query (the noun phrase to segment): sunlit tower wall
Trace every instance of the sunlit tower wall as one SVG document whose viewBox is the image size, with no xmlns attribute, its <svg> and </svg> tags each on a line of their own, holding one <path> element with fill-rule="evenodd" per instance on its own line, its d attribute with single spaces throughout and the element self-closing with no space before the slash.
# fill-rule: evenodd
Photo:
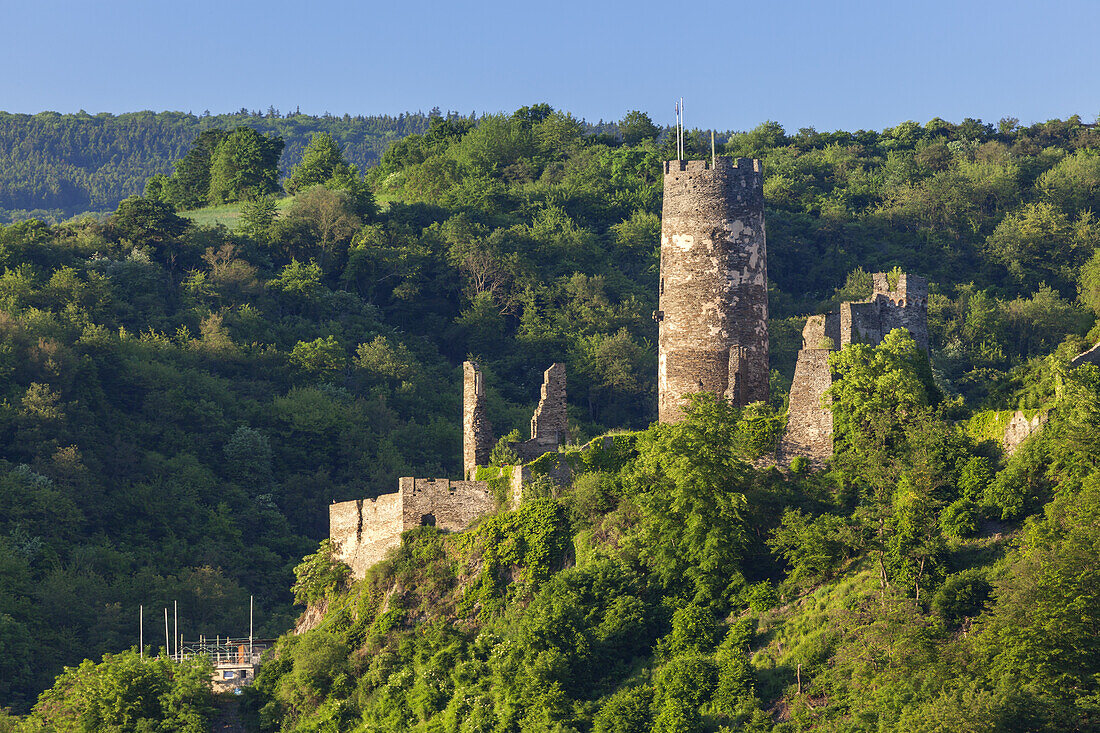
<svg viewBox="0 0 1100 733">
<path fill-rule="evenodd" d="M 726 397 L 739 406 L 769 399 L 769 376 L 767 272 L 762 166 L 760 160 L 727 157 L 703 161 L 669 161 L 665 163 L 660 265 L 658 325 L 658 364 L 659 421 L 665 424 L 682 418 L 683 397 L 688 393 L 709 391 Z"/>
</svg>

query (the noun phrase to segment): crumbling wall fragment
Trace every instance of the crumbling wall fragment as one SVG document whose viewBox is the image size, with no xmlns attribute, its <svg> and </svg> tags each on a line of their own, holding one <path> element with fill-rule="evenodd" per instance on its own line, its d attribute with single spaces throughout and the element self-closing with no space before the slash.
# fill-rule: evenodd
<svg viewBox="0 0 1100 733">
<path fill-rule="evenodd" d="M 353 578 L 363 578 L 367 569 L 385 557 L 387 551 L 400 545 L 402 532 L 418 526 L 430 525 L 454 532 L 462 531 L 479 517 L 494 510 L 497 502 L 486 481 L 451 481 L 447 479 L 419 479 L 404 477 L 399 479 L 397 492 L 372 498 L 330 504 L 330 538 L 335 546 L 335 557 L 351 566 Z"/>
<path fill-rule="evenodd" d="M 529 462 L 548 452 L 555 451 L 567 441 L 569 433 L 567 412 L 566 369 L 564 363 L 555 363 L 544 372 L 540 393 L 540 399 L 531 421 L 531 436 L 529 440 L 510 444 L 523 462 Z"/>
<path fill-rule="evenodd" d="M 493 510 L 497 503 L 486 481 L 453 481 L 446 479 L 419 479 L 406 477 L 399 479 L 399 492 L 402 498 L 402 516 L 404 529 L 428 525 L 454 532 L 462 531 L 477 518 Z"/>
<path fill-rule="evenodd" d="M 472 479 L 478 466 L 488 465 L 494 442 L 492 427 L 487 415 L 485 403 L 485 392 L 482 373 L 476 363 L 467 361 L 463 365 L 463 474 L 465 479 Z"/>
<path fill-rule="evenodd" d="M 383 558 L 388 550 L 399 545 L 403 529 L 401 499 L 400 493 L 381 495 L 375 499 L 363 499 L 330 504 L 329 510 L 330 538 L 334 546 L 336 558 L 351 566 L 353 577 L 362 578 L 369 567 Z"/>
<path fill-rule="evenodd" d="M 831 411 L 823 401 L 832 381 L 828 360 L 829 352 L 856 343 L 875 345 L 896 328 L 906 328 L 917 344 L 927 352 L 929 345 L 927 318 L 928 285 L 924 278 L 901 272 L 892 288 L 889 273 L 874 273 L 873 278 L 873 293 L 867 301 L 841 303 L 837 312 L 809 317 L 803 332 L 802 348 L 799 352 L 789 400 L 787 427 L 777 455 L 780 463 L 787 464 L 796 456 L 803 456 L 818 465 L 831 457 L 833 449 L 833 423 Z"/>
<path fill-rule="evenodd" d="M 1047 420 L 1047 412 L 1039 412 L 1029 419 L 1024 412 L 1016 410 L 1005 429 L 1002 446 L 1006 456 L 1011 456 L 1030 437 L 1039 432 Z"/>
<path fill-rule="evenodd" d="M 809 319 L 803 333 L 803 348 L 798 354 L 795 373 L 790 393 L 787 428 L 780 443 L 778 461 L 786 466 L 795 455 L 805 457 L 816 465 L 821 465 L 833 455 L 833 416 L 828 404 L 826 393 L 833 381 L 828 360 L 831 350 L 822 344 L 826 344 L 826 316 L 814 316 Z"/>
</svg>

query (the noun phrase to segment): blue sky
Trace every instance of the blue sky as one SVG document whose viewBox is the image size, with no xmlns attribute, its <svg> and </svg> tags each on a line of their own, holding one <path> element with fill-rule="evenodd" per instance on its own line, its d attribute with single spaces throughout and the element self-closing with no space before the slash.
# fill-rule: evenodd
<svg viewBox="0 0 1100 733">
<path fill-rule="evenodd" d="M 1095 0 L 866 2 L 851 0 L 662 3 L 559 0 L 552 2 L 436 2 L 192 0 L 183 3 L 160 0 L 0 0 L 0 24 L 5 30 L 0 59 L 0 109 L 11 112 L 172 110 L 226 112 L 246 108 L 373 114 L 441 108 L 464 112 L 507 111 L 542 100 L 592 121 L 621 118 L 628 109 L 645 109 L 657 123 L 672 123 L 674 99 L 684 96 L 688 126 L 745 129 L 772 118 L 791 130 L 811 125 L 820 130 L 880 128 L 906 120 L 1018 117 L 1024 123 L 1077 114 L 1092 122 L 1100 112 L 1100 3 Z"/>
</svg>

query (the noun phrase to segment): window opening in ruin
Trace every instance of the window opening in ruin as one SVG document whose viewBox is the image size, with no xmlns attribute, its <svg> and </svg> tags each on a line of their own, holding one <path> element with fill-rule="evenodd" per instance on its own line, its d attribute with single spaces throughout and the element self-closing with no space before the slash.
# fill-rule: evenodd
<svg viewBox="0 0 1100 733">
<path fill-rule="evenodd" d="M 421 516 L 420 521 L 420 526 L 436 526 L 436 518 L 434 514 L 429 513 Z"/>
</svg>

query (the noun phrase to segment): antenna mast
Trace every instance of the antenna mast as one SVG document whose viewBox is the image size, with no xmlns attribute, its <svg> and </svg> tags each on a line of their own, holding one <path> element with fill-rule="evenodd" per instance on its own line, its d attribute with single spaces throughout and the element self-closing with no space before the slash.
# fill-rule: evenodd
<svg viewBox="0 0 1100 733">
<path fill-rule="evenodd" d="M 687 152 L 684 148 L 684 99 L 682 96 L 680 99 L 680 159 L 682 161 Z"/>
</svg>

